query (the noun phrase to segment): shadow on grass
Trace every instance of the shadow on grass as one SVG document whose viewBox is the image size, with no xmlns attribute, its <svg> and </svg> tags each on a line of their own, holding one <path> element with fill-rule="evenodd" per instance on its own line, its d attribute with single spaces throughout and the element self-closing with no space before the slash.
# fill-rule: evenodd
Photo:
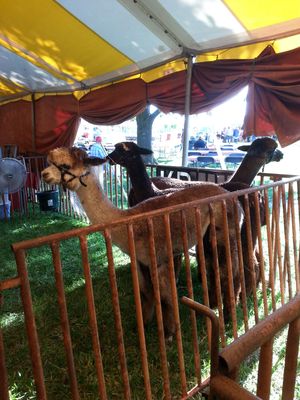
<svg viewBox="0 0 300 400">
<path fill-rule="evenodd" d="M 53 271 L 51 251 L 49 247 L 44 246 L 29 251 L 27 256 L 29 276 L 45 376 L 48 398 L 52 400 L 71 399 L 69 382 Z M 76 370 L 81 399 L 96 399 L 98 391 L 85 291 L 79 240 L 75 238 L 63 242 L 61 246 L 61 256 L 66 296 Z M 118 344 L 115 330 L 104 240 L 100 234 L 92 234 L 88 238 L 89 256 L 93 284 L 95 304 L 108 398 L 119 399 L 123 397 L 122 381 L 118 353 Z M 1 318 L 12 399 L 35 399 L 35 394 L 22 308 L 18 289 L 5 291 Z M 133 399 L 145 398 L 144 385 L 136 321 L 132 281 L 128 257 L 116 249 L 114 253 L 127 363 Z M 0 227 L 8 235 L 10 243 L 82 226 L 80 222 L 62 217 L 48 215 L 41 219 Z M 163 385 L 156 324 L 155 319 L 145 330 L 150 376 L 154 399 L 163 398 Z M 186 307 L 180 304 L 180 312 L 186 374 L 189 388 L 196 384 L 191 329 L 190 313 Z M 180 377 L 177 346 L 175 340 L 167 347 L 168 363 L 173 399 L 180 398 Z M 201 356 L 201 366 L 203 370 L 203 378 L 209 374 L 209 357 L 207 343 L 206 325 L 203 317 L 197 317 L 198 339 Z M 2 255 L 6 268 L 2 277 L 10 277 L 16 275 L 13 255 L 5 248 Z M 197 278 L 197 270 L 195 265 L 192 269 L 195 299 L 200 302 L 202 298 L 201 288 Z M 179 297 L 187 294 L 184 267 L 181 272 L 178 293 Z M 243 324 L 243 317 L 238 313 L 238 321 L 239 329 Z M 251 362 L 248 366 L 248 372 L 254 367 Z"/>
<path fill-rule="evenodd" d="M 30 255 L 28 265 L 34 309 L 40 344 L 48 395 L 50 399 L 70 398 L 70 392 L 56 292 L 51 264 L 45 262 L 49 249 L 35 250 Z M 73 250 L 73 258 L 67 262 L 62 254 L 66 296 L 77 376 L 82 399 L 94 399 L 97 395 L 97 383 L 84 284 L 80 262 L 75 264 L 76 254 Z M 104 251 L 99 249 L 91 256 L 91 269 L 98 326 L 107 390 L 111 399 L 119 399 L 123 397 L 121 376 L 119 364 L 117 339 L 115 329 L 109 281 Z M 12 290 L 5 294 L 2 321 L 5 344 L 7 364 L 12 397 L 34 398 L 35 395 L 27 342 L 24 326 L 22 308 L 20 301 L 13 301 L 11 297 L 19 299 L 18 290 Z M 118 286 L 127 362 L 133 398 L 145 398 L 143 377 L 136 323 L 130 267 L 127 263 L 128 259 L 117 250 L 116 275 Z M 163 385 L 156 324 L 154 320 L 145 330 L 150 375 L 154 398 L 163 398 Z M 189 311 L 180 304 L 181 323 L 187 378 L 190 386 L 196 383 L 192 350 Z M 177 348 L 175 340 L 167 349 L 172 392 L 176 399 L 180 392 L 180 379 Z M 199 317 L 198 322 L 200 347 L 202 348 L 202 364 L 207 371 L 208 365 L 205 325 L 203 319 Z M 70 253 L 70 249 L 64 248 L 63 253 Z M 186 295 L 185 290 L 180 288 L 181 295 Z"/>
</svg>

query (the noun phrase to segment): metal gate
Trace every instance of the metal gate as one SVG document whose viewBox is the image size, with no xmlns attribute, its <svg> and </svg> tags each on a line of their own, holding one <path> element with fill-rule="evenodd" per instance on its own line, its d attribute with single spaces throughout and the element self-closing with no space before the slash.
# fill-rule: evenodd
<svg viewBox="0 0 300 400">
<path fill-rule="evenodd" d="M 96 225 L 13 244 L 18 274 L 14 277 L 0 282 L 1 297 L 4 302 L 7 295 L 21 298 L 23 312 L 18 318 L 26 332 L 30 369 L 18 373 L 27 375 L 36 399 L 121 399 L 193 398 L 208 386 L 210 375 L 214 377 L 219 370 L 210 367 L 210 354 L 216 355 L 215 340 L 223 350 L 221 356 L 244 334 L 248 334 L 269 315 L 277 322 L 276 310 L 286 304 L 294 304 L 296 294 L 300 292 L 299 271 L 299 233 L 300 179 L 294 178 L 288 180 L 168 208 L 117 221 L 105 226 Z M 138 265 L 136 258 L 137 228 L 141 224 L 147 226 L 149 262 L 155 312 L 154 321 L 151 326 L 144 329 Z M 170 286 L 175 333 L 171 344 L 165 340 L 160 277 L 156 249 L 156 229 L 164 229 L 165 250 L 168 257 L 168 282 Z M 6 339 L 11 333 L 9 324 L 0 330 L 0 368 L 1 400 L 9 399 L 8 389 L 13 386 L 12 377 L 17 366 L 9 364 L 12 349 L 6 346 Z M 31 272 L 39 270 L 39 264 L 45 252 L 50 252 L 52 262 L 43 267 L 53 269 L 53 280 L 48 287 L 36 291 L 40 295 L 32 296 Z M 216 301 L 213 311 L 217 317 L 219 332 L 217 340 L 209 318 L 199 318 L 194 310 L 179 300 L 183 297 L 202 303 L 209 309 L 212 283 Z M 181 217 L 181 236 L 184 267 L 177 283 L 174 268 L 172 219 Z M 253 254 L 255 245 L 250 229 L 258 225 L 256 244 L 259 257 L 259 270 L 255 269 L 252 258 L 245 259 L 245 249 L 238 218 L 238 199 L 244 197 L 245 226 L 248 254 Z M 70 256 L 75 264 L 79 261 L 83 276 L 65 284 L 64 269 Z M 207 247 L 201 233 L 202 210 L 206 207 L 209 211 L 211 247 L 208 260 Z M 128 240 L 129 256 L 123 256 L 113 245 L 113 239 L 119 229 L 124 229 Z M 48 327 L 47 309 L 39 310 L 39 296 L 46 295 L 49 291 L 49 308 L 57 309 L 57 320 Z M 190 250 L 187 222 L 194 215 L 197 238 L 195 251 Z M 95 258 L 95 245 L 90 246 L 90 235 L 97 235 L 98 240 L 105 240 L 105 253 Z M 61 251 L 61 244 L 73 240 L 78 242 L 78 255 Z M 86 301 L 70 314 L 68 306 L 79 297 Z M 234 274 L 239 270 L 240 297 L 235 298 Z M 53 359 L 44 358 L 43 346 L 50 343 Z M 86 325 L 84 338 L 76 335 L 76 324 Z M 52 381 L 62 379 L 59 393 L 52 391 Z M 216 210 L 222 213 L 223 231 L 216 224 Z M 299 341 L 299 332 L 294 327 L 289 334 Z M 219 394 L 217 387 L 222 381 L 212 380 L 214 392 Z M 223 296 L 224 274 L 224 269 L 228 298 Z M 250 351 L 263 344 L 259 336 Z M 229 315 L 224 315 L 224 301 L 228 303 Z M 109 306 L 102 308 L 103 298 L 109 299 Z M 268 359 L 261 356 L 262 370 Z M 25 357 L 26 342 L 19 353 Z M 132 376 L 133 366 L 138 372 L 138 378 Z M 262 200 L 264 207 L 263 222 L 260 205 Z M 214 271 L 213 284 L 210 280 L 210 271 Z M 232 213 L 228 212 L 228 204 L 232 204 Z M 129 304 L 130 313 L 122 306 Z M 119 263 L 125 264 L 122 268 L 117 268 Z M 260 284 L 255 286 L 260 274 Z M 23 388 L 25 398 L 27 388 Z M 217 251 L 223 246 L 223 252 Z M 284 317 L 286 323 L 291 322 Z"/>
</svg>

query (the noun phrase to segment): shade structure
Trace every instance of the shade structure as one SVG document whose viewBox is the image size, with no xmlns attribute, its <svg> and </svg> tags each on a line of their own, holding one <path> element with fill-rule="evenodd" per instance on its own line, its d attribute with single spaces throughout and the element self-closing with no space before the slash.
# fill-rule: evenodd
<svg viewBox="0 0 300 400">
<path fill-rule="evenodd" d="M 289 0 L 284 2 L 277 0 L 246 0 L 242 1 L 234 0 L 108 0 L 58 0 L 15 0 L 10 2 L 1 0 L 0 25 L 1 29 L 0 46 L 0 102 L 32 93 L 51 93 L 81 91 L 93 87 L 147 71 L 153 70 L 142 77 L 147 81 L 159 78 L 167 73 L 174 72 L 184 68 L 184 63 L 169 63 L 188 54 L 198 55 L 200 60 L 209 60 L 227 58 L 253 58 L 268 44 L 279 38 L 293 36 L 293 38 L 278 44 L 279 50 L 286 50 L 300 45 L 299 37 L 293 35 L 300 33 L 300 4 L 298 0 Z M 260 42 L 260 48 L 248 45 Z M 230 54 L 227 49 L 238 48 Z M 153 69 L 157 65 L 162 67 Z"/>
<path fill-rule="evenodd" d="M 268 52 L 274 66 L 281 64 L 273 54 L 280 54 L 300 46 L 300 4 L 298 0 L 279 1 L 237 0 L 83 0 L 74 1 L 68 0 L 17 0 L 10 2 L 0 0 L 1 11 L 0 18 L 0 120 L 10 142 L 18 143 L 23 148 L 44 152 L 57 145 L 72 144 L 80 116 L 93 123 L 106 124 L 119 123 L 137 114 L 150 102 L 164 111 L 183 112 L 187 59 L 194 56 L 194 63 L 191 96 L 191 114 L 206 110 L 250 82 L 251 71 L 261 74 L 261 70 L 257 72 L 255 59 L 271 47 L 273 53 Z M 300 134 L 294 127 L 298 124 L 291 118 L 287 119 L 288 130 L 283 129 L 269 114 L 270 106 L 259 90 L 249 103 L 253 110 L 259 108 L 259 121 L 250 116 L 246 122 L 246 133 L 279 133 L 283 146 L 298 139 Z M 236 66 L 229 66 L 230 60 L 247 60 L 246 69 L 237 79 L 233 76 L 230 85 L 226 88 L 226 82 Z M 215 90 L 206 78 L 213 75 L 207 62 L 223 73 L 220 87 Z M 292 81 L 286 82 L 291 87 L 296 80 L 294 70 L 300 67 L 293 61 Z M 288 99 L 281 86 L 277 93 Z M 253 93 L 260 78 L 255 75 Z M 263 108 L 257 107 L 257 95 Z M 34 107 L 28 100 L 34 100 Z"/>
</svg>

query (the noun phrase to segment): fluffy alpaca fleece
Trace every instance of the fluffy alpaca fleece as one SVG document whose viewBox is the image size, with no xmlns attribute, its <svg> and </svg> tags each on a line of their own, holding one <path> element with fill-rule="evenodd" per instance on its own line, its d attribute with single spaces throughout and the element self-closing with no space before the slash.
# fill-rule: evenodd
<svg viewBox="0 0 300 400">
<path fill-rule="evenodd" d="M 204 183 L 196 187 L 187 188 L 179 191 L 147 200 L 127 210 L 120 210 L 111 203 L 102 189 L 97 177 L 92 173 L 91 166 L 102 164 L 105 160 L 89 158 L 85 152 L 79 149 L 58 148 L 51 151 L 48 156 L 49 166 L 42 171 L 42 179 L 49 184 L 60 184 L 65 188 L 77 193 L 79 199 L 91 223 L 99 223 L 108 224 L 123 218 L 138 216 L 149 211 L 162 209 L 169 206 L 182 205 L 191 202 L 228 193 L 225 189 L 211 183 Z M 168 264 L 169 260 L 166 248 L 165 228 L 161 217 L 154 217 L 154 236 L 163 314 L 164 326 L 167 336 L 172 336 L 176 331 L 170 285 L 169 281 Z M 144 323 L 148 322 L 152 317 L 154 309 L 153 287 L 149 275 L 149 268 L 151 264 L 149 254 L 149 235 L 146 222 L 142 221 L 134 224 L 135 247 L 137 260 L 145 267 L 147 272 L 140 268 L 139 275 Z M 182 234 L 182 217 L 180 212 L 175 212 L 170 214 L 170 227 L 174 256 L 183 253 Z M 197 243 L 197 231 L 194 207 L 187 207 L 185 211 L 187 230 L 187 239 L 189 248 Z M 126 253 L 130 253 L 128 244 L 127 227 L 120 223 L 112 231 L 112 239 L 115 244 Z M 234 224 L 229 224 L 229 232 L 231 245 L 231 256 L 233 267 L 233 280 L 238 281 L 238 263 Z M 219 241 L 223 236 L 223 217 L 222 208 L 219 203 L 210 203 L 214 211 Z M 199 208 L 201 212 L 201 225 L 199 229 L 203 238 L 210 222 L 209 205 L 200 203 Z M 228 220 L 233 220 L 234 209 L 232 200 L 226 200 Z M 224 298 L 229 298 L 228 287 L 224 288 Z M 242 221 L 243 215 L 242 209 L 238 208 L 240 222 Z M 240 289 L 236 286 L 235 296 L 236 298 Z M 226 277 L 226 267 L 223 272 Z"/>
<path fill-rule="evenodd" d="M 199 182 L 184 181 L 172 178 L 158 177 L 149 178 L 145 166 L 143 162 L 142 155 L 152 154 L 152 151 L 141 147 L 132 142 L 120 142 L 115 145 L 115 150 L 110 153 L 107 157 L 110 163 L 116 163 L 126 168 L 131 181 L 132 187 L 128 197 L 129 205 L 133 206 L 146 199 L 153 197 L 162 196 L 184 188 L 193 187 L 204 184 Z M 258 138 L 250 144 L 246 144 L 239 147 L 239 149 L 247 152 L 242 162 L 230 179 L 226 182 L 219 185 L 229 191 L 235 191 L 249 188 L 260 169 L 267 163 L 274 161 L 279 161 L 284 156 L 277 148 L 277 144 L 275 140 L 269 137 Z M 260 263 L 257 248 L 257 230 L 261 228 L 256 225 L 254 199 L 254 195 L 250 193 L 249 198 L 250 203 L 251 235 L 254 251 L 249 252 L 247 231 L 245 222 L 242 227 L 242 242 L 244 258 L 244 270 L 246 293 L 250 294 L 254 287 L 257 286 L 260 280 Z M 217 304 L 215 293 L 216 293 L 214 284 L 215 280 L 212 263 L 213 255 L 208 233 L 205 236 L 205 246 L 206 260 L 208 275 L 208 280 L 210 291 L 210 305 L 214 308 Z M 181 266 L 182 256 L 174 256 L 174 263 L 177 276 Z M 219 259 L 224 259 L 224 247 L 222 241 L 218 243 Z M 260 198 L 260 217 L 262 225 L 264 224 L 264 203 Z M 253 282 L 252 268 L 255 272 L 256 282 Z M 240 200 L 244 208 L 244 197 L 241 195 Z"/>
</svg>

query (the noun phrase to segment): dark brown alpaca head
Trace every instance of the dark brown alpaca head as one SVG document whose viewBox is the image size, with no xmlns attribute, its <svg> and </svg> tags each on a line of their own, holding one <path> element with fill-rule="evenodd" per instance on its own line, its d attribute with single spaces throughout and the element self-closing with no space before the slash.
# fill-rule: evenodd
<svg viewBox="0 0 300 400">
<path fill-rule="evenodd" d="M 279 161 L 283 158 L 283 154 L 278 148 L 277 142 L 273 139 L 269 137 L 263 137 L 255 139 L 251 144 L 244 144 L 238 147 L 239 150 L 247 152 L 247 157 L 260 158 L 265 161 L 265 164 L 274 161 Z"/>
<path fill-rule="evenodd" d="M 115 144 L 115 150 L 108 155 L 107 158 L 111 164 L 118 164 L 124 167 L 128 167 L 129 163 L 135 163 L 137 159 L 140 160 L 142 155 L 149 155 L 153 153 L 151 150 L 143 148 L 139 146 L 133 142 L 122 142 Z"/>
</svg>

